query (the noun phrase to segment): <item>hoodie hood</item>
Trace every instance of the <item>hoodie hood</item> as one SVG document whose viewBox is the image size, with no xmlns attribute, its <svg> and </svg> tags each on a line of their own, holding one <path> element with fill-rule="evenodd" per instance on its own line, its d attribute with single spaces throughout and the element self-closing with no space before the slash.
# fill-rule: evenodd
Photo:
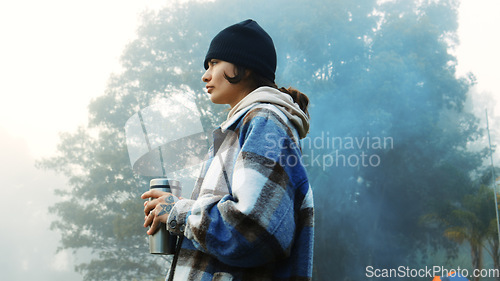
<svg viewBox="0 0 500 281">
<path fill-rule="evenodd" d="M 256 103 L 269 103 L 274 105 L 288 117 L 297 130 L 300 138 L 300 139 L 304 138 L 309 131 L 309 118 L 300 108 L 298 104 L 294 102 L 291 96 L 276 89 L 271 87 L 263 86 L 265 87 L 260 87 L 250 93 L 246 96 L 231 109 L 225 122 L 220 126 L 224 127 L 231 123 L 232 116 L 238 115 L 239 112 L 247 107 Z"/>
</svg>

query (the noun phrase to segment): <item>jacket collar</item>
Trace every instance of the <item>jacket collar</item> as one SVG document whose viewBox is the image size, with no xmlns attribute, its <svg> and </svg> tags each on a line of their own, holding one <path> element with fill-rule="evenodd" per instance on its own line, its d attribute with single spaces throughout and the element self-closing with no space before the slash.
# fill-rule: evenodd
<svg viewBox="0 0 500 281">
<path fill-rule="evenodd" d="M 230 127 L 234 124 L 243 116 L 252 108 L 258 104 L 256 103 L 254 103 L 240 110 L 223 123 L 220 127 L 222 133 L 223 133 Z"/>
</svg>

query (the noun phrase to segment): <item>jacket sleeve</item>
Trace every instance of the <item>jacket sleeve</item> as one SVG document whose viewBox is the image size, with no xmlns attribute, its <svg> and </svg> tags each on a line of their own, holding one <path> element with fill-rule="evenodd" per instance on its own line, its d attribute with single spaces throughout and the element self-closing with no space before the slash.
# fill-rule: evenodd
<svg viewBox="0 0 500 281">
<path fill-rule="evenodd" d="M 294 141 L 290 128 L 271 110 L 258 110 L 251 115 L 245 118 L 239 132 L 239 144 L 241 149 L 235 162 L 231 183 L 232 194 L 222 196 L 208 195 L 202 196 L 196 200 L 181 200 L 174 207 L 168 219 L 168 226 L 171 231 L 183 232 L 186 238 L 190 239 L 198 250 L 211 254 L 222 262 L 232 266 L 255 267 L 287 257 L 290 253 L 295 233 L 295 213 L 296 207 L 294 203 L 295 186 L 301 183 L 301 174 L 296 171 L 305 173 L 300 162 L 300 150 Z"/>
</svg>

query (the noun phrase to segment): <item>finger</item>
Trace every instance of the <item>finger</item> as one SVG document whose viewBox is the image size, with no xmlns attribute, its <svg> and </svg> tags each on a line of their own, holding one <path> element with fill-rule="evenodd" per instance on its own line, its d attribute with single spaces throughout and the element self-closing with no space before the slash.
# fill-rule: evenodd
<svg viewBox="0 0 500 281">
<path fill-rule="evenodd" d="M 141 195 L 142 200 L 143 199 L 152 198 L 157 198 L 163 196 L 161 195 L 165 195 L 169 192 L 165 192 L 158 189 L 153 188 L 148 191 L 147 191 Z"/>
<path fill-rule="evenodd" d="M 150 228 L 147 233 L 150 235 L 154 234 L 156 231 L 160 221 L 155 215 L 154 218 Z"/>
<path fill-rule="evenodd" d="M 144 192 L 141 196 L 142 199 L 146 199 L 152 197 L 152 191 L 154 190 L 151 190 Z"/>
<path fill-rule="evenodd" d="M 156 200 L 153 200 L 145 202 L 144 211 L 144 212 L 146 216 L 149 215 L 152 210 L 154 210 L 154 209 L 159 202 L 155 199 Z"/>
<path fill-rule="evenodd" d="M 154 218 L 154 213 L 153 213 L 149 214 L 149 215 L 145 217 L 144 227 L 146 227 L 150 225 Z"/>
</svg>

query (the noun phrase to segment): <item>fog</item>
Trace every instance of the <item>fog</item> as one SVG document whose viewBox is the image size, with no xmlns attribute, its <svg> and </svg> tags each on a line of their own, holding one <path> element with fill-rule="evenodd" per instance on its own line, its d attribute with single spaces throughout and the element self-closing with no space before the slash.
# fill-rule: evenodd
<svg viewBox="0 0 500 281">
<path fill-rule="evenodd" d="M 2 128 L 0 132 L 0 138 L 2 142 L 2 148 L 0 152 L 0 167 L 3 172 L 0 181 L 2 193 L 0 208 L 2 215 L 2 223 L 0 227 L 1 246 L 2 252 L 0 259 L 3 280 L 82 280 L 82 277 L 74 272 L 73 263 L 74 258 L 68 250 L 57 252 L 60 236 L 49 229 L 53 217 L 48 214 L 48 207 L 57 200 L 53 190 L 57 188 L 65 188 L 66 179 L 51 172 L 43 172 L 34 167 L 35 160 L 29 152 L 29 148 L 23 139 L 11 136 Z"/>
<path fill-rule="evenodd" d="M 416 222 L 423 209 L 433 202 L 421 200 L 430 197 L 460 200 L 457 196 L 465 192 L 459 184 L 465 178 L 461 172 L 473 170 L 471 158 L 450 151 L 478 129 L 484 133 L 464 146 L 474 152 L 484 148 L 487 142 L 485 131 L 485 109 L 488 109 L 493 144 L 498 144 L 499 132 L 498 88 L 491 65 L 498 66 L 498 39 L 491 37 L 491 26 L 498 26 L 491 1 L 463 1 L 457 24 L 461 41 L 459 47 L 448 52 L 457 56 L 457 77 L 465 77 L 470 70 L 476 75 L 477 85 L 464 88 L 450 77 L 443 78 L 429 67 L 419 72 L 419 63 L 433 65 L 426 57 L 398 62 L 390 54 L 404 54 L 405 46 L 400 49 L 375 37 L 363 39 L 375 41 L 370 60 L 357 57 L 355 36 L 338 39 L 332 46 L 324 47 L 327 24 L 312 36 L 292 20 L 288 22 L 299 35 L 307 37 L 309 46 L 291 40 L 265 11 L 255 8 L 229 17 L 227 11 L 217 10 L 217 18 L 204 18 L 197 8 L 178 11 L 177 17 L 200 15 L 192 25 L 200 27 L 203 36 L 192 40 L 201 43 L 193 48 L 196 58 L 203 56 L 207 41 L 219 29 L 242 18 L 253 17 L 267 27 L 275 39 L 280 57 L 278 75 L 280 83 L 295 86 L 310 95 L 312 120 L 310 138 L 304 141 L 308 169 L 315 192 L 317 233 L 315 265 L 315 280 L 327 280 L 328 275 L 350 280 L 363 275 L 366 265 L 393 267 L 402 263 L 402 258 L 410 260 L 415 268 L 430 265 L 471 267 L 468 244 L 458 247 L 459 257 L 453 257 L 435 245 L 446 245 L 446 240 L 422 239 L 417 246 L 410 242 L 426 235 L 442 235 L 442 232 L 413 232 L 405 219 Z M 61 237 L 75 237 L 57 227 L 50 231 L 52 222 L 64 222 L 65 208 L 51 214 L 48 208 L 59 202 L 71 201 L 74 195 L 57 196 L 55 190 L 77 190 L 82 198 L 102 198 L 124 186 L 124 182 L 99 182 L 99 176 L 87 181 L 75 173 L 66 174 L 77 161 L 70 158 L 71 145 L 81 139 L 84 147 L 100 147 L 101 151 L 88 154 L 113 166 L 107 172 L 128 176 L 128 160 L 122 146 L 108 160 L 100 152 L 115 149 L 124 140 L 110 133 L 109 142 L 92 142 L 89 135 L 77 135 L 78 128 L 106 126 L 119 130 L 138 107 L 146 107 L 155 101 L 140 98 L 143 92 L 164 93 L 158 85 L 164 82 L 200 91 L 201 64 L 183 70 L 182 75 L 150 80 L 143 72 L 123 74 L 124 60 L 130 66 L 149 59 L 147 53 L 129 43 L 141 36 L 147 39 L 147 27 L 155 26 L 140 16 L 144 7 L 135 0 L 126 5 L 128 11 L 110 25 L 106 25 L 121 2 L 99 14 L 99 3 L 87 8 L 75 21 L 81 23 L 88 19 L 95 19 L 94 24 L 68 25 L 79 28 L 64 31 L 69 37 L 46 31 L 65 23 L 48 20 L 62 11 L 77 15 L 78 6 L 53 2 L 47 7 L 12 7 L 2 3 L 2 16 L 10 10 L 16 12 L 3 19 L 2 31 L 8 30 L 6 42 L 23 42 L 23 49 L 13 43 L 1 48 L 2 65 L 0 137 L 0 185 L 2 189 L 0 239 L 2 280 L 83 280 L 82 274 L 105 272 L 107 265 L 129 256 L 133 269 L 143 275 L 149 265 L 153 273 L 139 280 L 149 280 L 165 273 L 165 260 L 148 258 L 148 264 L 133 263 L 133 257 L 147 257 L 142 228 L 128 228 L 140 201 L 118 207 L 126 219 L 113 221 L 114 229 L 104 229 L 106 218 L 88 221 L 89 225 L 104 226 L 97 239 L 87 246 L 97 248 L 110 237 L 120 237 L 106 249 L 112 257 L 98 259 L 81 273 L 76 273 L 73 266 L 91 261 L 87 247 L 79 247 L 77 239 L 61 242 Z M 113 93 L 121 91 L 141 101 L 133 107 L 114 107 Z M 16 27 L 4 20 L 18 14 L 29 20 L 23 9 L 29 10 L 28 15 L 38 21 Z M 37 52 L 30 52 L 37 42 L 19 41 L 20 36 L 56 42 L 60 48 L 51 49 L 52 44 L 46 44 Z M 119 191 L 130 193 L 131 200 L 146 189 L 146 185 L 127 182 L 127 188 Z M 68 162 L 43 169 L 35 167 L 35 162 L 50 158 L 58 160 L 66 158 Z M 339 30 L 328 25 L 331 34 L 342 34 L 342 30 L 357 32 L 346 24 L 350 19 L 331 18 L 341 23 Z M 431 37 L 407 38 L 427 47 L 439 49 Z M 386 29 L 385 38 L 398 38 L 395 25 Z M 323 46 L 317 50 L 333 49 L 334 55 L 323 55 L 310 46 Z M 368 65 L 370 71 L 360 75 L 359 60 Z M 427 259 L 413 259 L 421 254 L 418 248 L 429 250 Z M 453 30 L 444 19 L 433 27 Z M 86 46 L 76 35 L 92 34 Z M 435 86 L 450 92 L 441 100 L 437 98 L 444 91 L 434 91 Z M 133 80 L 141 81 L 141 91 L 134 92 Z M 465 111 L 447 109 L 460 103 Z M 295 3 L 290 14 L 302 14 Z M 309 83 L 309 72 L 321 82 Z M 107 274 L 90 280 L 112 280 Z M 493 265 L 485 253 L 485 268 Z M 177 43 L 183 48 L 182 36 L 176 34 Z M 444 52 L 432 59 L 438 61 L 447 56 Z M 333 64 L 320 65 L 326 56 Z M 46 16 L 36 15 L 36 8 L 42 9 Z M 357 18 L 354 12 L 354 22 L 371 19 Z M 414 210 L 408 207 L 414 204 L 422 204 Z M 194 29 L 184 22 L 181 28 Z M 56 148 L 65 140 L 66 148 Z M 482 163 L 487 166 L 489 159 L 482 158 Z M 313 17 L 304 17 L 304 21 L 313 21 Z M 342 1 L 332 2 L 341 8 Z M 359 1 L 371 5 L 376 1 Z M 185 62 L 171 59 L 181 66 Z M 85 50 L 96 56 L 85 56 Z M 66 138 L 58 132 L 69 132 Z M 478 37 L 489 32 L 490 37 Z M 104 48 L 113 42 L 114 48 Z M 178 26 L 159 23 L 171 28 Z M 125 274 L 116 279 L 126 280 Z M 445 162 L 456 166 L 439 165 Z M 165 16 L 171 9 L 163 9 Z M 493 159 L 499 164 L 497 153 Z M 113 37 L 120 30 L 122 35 Z"/>
</svg>

